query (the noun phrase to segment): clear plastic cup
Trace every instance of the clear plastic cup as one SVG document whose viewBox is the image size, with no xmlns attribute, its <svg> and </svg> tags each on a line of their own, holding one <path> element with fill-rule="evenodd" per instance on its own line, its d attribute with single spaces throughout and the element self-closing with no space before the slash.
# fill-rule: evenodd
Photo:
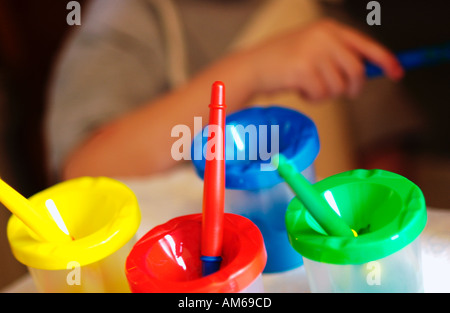
<svg viewBox="0 0 450 313">
<path fill-rule="evenodd" d="M 63 182 L 34 195 L 29 199 L 35 209 L 44 214 L 50 215 L 45 206 L 46 199 L 53 199 L 70 233 L 75 240 L 63 243 L 53 242 L 42 242 L 23 222 L 13 215 L 9 220 L 7 229 L 8 237 L 12 251 L 18 261 L 26 265 L 39 292 L 96 292 L 130 292 L 126 278 L 123 270 L 126 258 L 135 241 L 135 235 L 140 222 L 140 213 L 137 200 L 133 192 L 125 185 L 115 180 L 104 177 L 94 178 L 84 177 Z"/>
<path fill-rule="evenodd" d="M 343 265 L 323 263 L 304 258 L 304 263 L 310 289 L 311 292 L 320 292 L 324 293 L 341 292 L 348 292 L 371 293 L 375 292 L 386 293 L 408 293 L 423 292 L 423 283 L 420 244 L 420 239 L 416 238 L 412 243 L 395 253 L 381 259 L 360 264 L 353 264 Z"/>
<path fill-rule="evenodd" d="M 271 187 L 253 190 L 231 189 L 226 189 L 225 194 L 225 211 L 231 213 L 238 214 L 246 217 L 253 221 L 259 228 L 264 237 L 268 258 L 264 273 L 274 273 L 289 270 L 301 266 L 303 263 L 302 257 L 293 249 L 288 240 L 286 233 L 285 219 L 284 219 L 287 206 L 294 197 L 293 192 L 285 182 L 281 182 Z M 314 167 L 310 166 L 306 170 L 302 172 L 310 181 L 314 182 Z"/>
<path fill-rule="evenodd" d="M 266 254 L 262 236 L 258 228 L 247 218 L 238 215 L 226 213 L 224 217 L 222 261 L 218 271 L 202 278 L 202 265 L 200 257 L 202 214 L 195 214 L 178 217 L 152 229 L 135 244 L 126 261 L 126 275 L 132 292 L 139 293 L 202 293 L 209 292 L 216 293 L 263 292 L 263 286 L 261 274 L 266 262 Z"/>
<path fill-rule="evenodd" d="M 296 197 L 290 204 L 286 213 L 286 226 L 291 244 L 303 256 L 306 271 L 311 292 L 423 292 L 423 286 L 420 243 L 419 236 L 425 226 L 427 218 L 424 196 L 418 186 L 400 175 L 380 170 L 354 170 L 329 177 L 315 184 L 316 189 L 323 194 L 332 208 L 345 220 L 348 225 L 358 233 L 357 237 L 344 237 L 328 236 L 307 211 L 301 202 Z"/>
<path fill-rule="evenodd" d="M 261 230 L 267 251 L 268 257 L 264 273 L 272 273 L 286 271 L 303 265 L 302 257 L 290 246 L 286 233 L 284 218 L 287 206 L 294 196 L 291 190 L 278 174 L 275 167 L 269 165 L 271 158 L 281 151 L 311 183 L 315 183 L 315 171 L 313 163 L 319 151 L 319 141 L 316 126 L 308 117 L 294 110 L 275 106 L 263 108 L 258 106 L 237 112 L 228 116 L 226 122 L 226 149 L 225 153 L 226 163 L 226 177 L 225 208 L 226 212 L 242 215 L 253 221 Z M 203 178 L 205 162 L 204 154 L 199 152 L 204 151 L 207 137 L 203 136 L 206 132 L 197 135 L 192 146 L 192 161 L 199 176 Z"/>
</svg>

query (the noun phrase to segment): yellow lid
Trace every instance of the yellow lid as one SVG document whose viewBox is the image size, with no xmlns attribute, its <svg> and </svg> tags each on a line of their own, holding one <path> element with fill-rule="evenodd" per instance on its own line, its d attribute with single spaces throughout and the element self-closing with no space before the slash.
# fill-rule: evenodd
<svg viewBox="0 0 450 313">
<path fill-rule="evenodd" d="M 69 262 L 76 261 L 82 266 L 101 260 L 119 249 L 134 236 L 139 226 L 141 217 L 137 199 L 133 192 L 124 184 L 111 178 L 101 177 L 83 177 L 60 183 L 36 194 L 29 199 L 36 211 L 44 215 L 50 215 L 45 205 L 46 199 L 53 199 L 70 233 L 74 240 L 69 242 L 44 242 L 20 220 L 12 214 L 7 227 L 7 234 L 12 251 L 17 260 L 30 267 L 48 270 L 57 270 L 66 269 Z"/>
</svg>

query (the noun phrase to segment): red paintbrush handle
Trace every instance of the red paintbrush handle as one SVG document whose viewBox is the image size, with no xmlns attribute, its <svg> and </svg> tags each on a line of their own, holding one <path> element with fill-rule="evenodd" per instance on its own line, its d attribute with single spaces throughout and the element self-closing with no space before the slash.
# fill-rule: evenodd
<svg viewBox="0 0 450 313">
<path fill-rule="evenodd" d="M 221 82 L 217 81 L 212 86 L 211 102 L 209 106 L 210 110 L 209 129 L 209 136 L 206 148 L 206 159 L 204 177 L 203 207 L 202 240 L 201 253 L 205 256 L 220 256 L 222 251 L 223 226 L 225 187 L 225 111 L 226 107 L 225 100 L 225 85 Z"/>
</svg>

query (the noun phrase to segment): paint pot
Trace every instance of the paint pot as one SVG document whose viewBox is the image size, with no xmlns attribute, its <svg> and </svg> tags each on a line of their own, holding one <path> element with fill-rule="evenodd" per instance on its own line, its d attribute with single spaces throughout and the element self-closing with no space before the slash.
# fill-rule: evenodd
<svg viewBox="0 0 450 313">
<path fill-rule="evenodd" d="M 273 156 L 280 152 L 313 184 L 315 180 L 315 171 L 313 163 L 319 151 L 319 140 L 316 127 L 311 119 L 297 111 L 291 109 L 275 106 L 270 107 L 252 107 L 227 116 L 226 122 L 225 143 L 226 175 L 225 208 L 226 212 L 242 215 L 253 221 L 260 229 L 263 235 L 268 256 L 267 263 L 263 273 L 273 273 L 285 271 L 299 267 L 303 264 L 302 257 L 290 246 L 286 233 L 284 218 L 287 207 L 294 195 L 289 187 L 278 174 L 271 162 Z M 199 177 L 203 179 L 205 164 L 205 149 L 207 137 L 201 135 L 208 133 L 205 128 L 201 134 L 197 134 L 193 142 L 191 154 L 193 164 Z"/>
<path fill-rule="evenodd" d="M 315 184 L 316 189 L 325 196 L 328 202 L 350 227 L 358 232 L 358 237 L 346 237 L 328 236 L 308 212 L 301 202 L 296 198 L 291 201 L 286 213 L 286 225 L 291 245 L 303 256 L 306 271 L 311 292 L 423 292 L 423 284 L 419 235 L 425 227 L 427 217 L 424 197 L 419 187 L 407 179 L 397 174 L 381 170 L 354 170 L 329 177 Z"/>
<path fill-rule="evenodd" d="M 32 205 L 42 214 L 49 214 L 45 205 L 46 199 L 52 199 L 57 205 L 59 211 L 70 233 L 75 240 L 63 243 L 53 242 L 43 242 L 20 220 L 12 214 L 7 227 L 7 234 L 12 251 L 17 260 L 27 266 L 37 288 L 41 292 L 96 292 L 130 292 L 123 269 L 127 255 L 136 241 L 134 237 L 140 222 L 140 212 L 137 200 L 133 192 L 124 184 L 115 180 L 104 177 L 95 178 L 83 177 L 60 183 L 36 194 L 29 199 Z"/>
<path fill-rule="evenodd" d="M 136 243 L 127 258 L 126 265 L 126 274 L 131 291 L 137 293 L 198 293 L 211 292 L 218 293 L 263 292 L 263 287 L 261 275 L 267 259 L 263 238 L 258 228 L 248 219 L 238 215 L 226 213 L 224 217 L 222 261 L 218 271 L 206 276 L 202 276 L 202 263 L 200 258 L 202 214 L 195 214 L 178 217 L 152 229 Z"/>
</svg>

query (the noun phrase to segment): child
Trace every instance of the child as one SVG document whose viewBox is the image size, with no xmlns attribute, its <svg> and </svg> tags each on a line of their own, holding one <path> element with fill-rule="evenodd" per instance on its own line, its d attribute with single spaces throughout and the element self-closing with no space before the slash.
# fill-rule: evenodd
<svg viewBox="0 0 450 313">
<path fill-rule="evenodd" d="M 252 14 L 264 1 L 203 1 L 135 0 L 125 1 L 97 0 L 93 3 L 89 14 L 82 22 L 81 29 L 71 39 L 56 73 L 50 100 L 48 125 L 53 169 L 60 180 L 84 175 L 125 176 L 143 176 L 168 169 L 177 163 L 170 155 L 172 142 L 171 130 L 174 125 L 183 124 L 193 129 L 194 116 L 201 117 L 204 122 L 208 120 L 209 93 L 212 82 L 220 80 L 226 83 L 227 113 L 242 109 L 255 95 L 276 93 L 283 91 L 296 91 L 305 99 L 315 101 L 345 95 L 355 98 L 365 81 L 363 61 L 367 60 L 381 67 L 389 78 L 399 80 L 404 73 L 393 54 L 377 42 L 355 30 L 331 20 L 322 20 L 300 28 L 294 28 L 251 46 L 230 52 L 225 51 L 232 40 Z M 173 23 L 182 23 L 187 55 L 187 79 L 180 79 L 170 86 L 171 67 L 167 65 L 171 38 L 178 35 L 173 30 Z M 183 63 L 182 55 L 176 56 L 177 49 L 171 49 L 176 52 L 171 61 Z M 178 12 L 179 18 L 172 17 Z"/>
</svg>

